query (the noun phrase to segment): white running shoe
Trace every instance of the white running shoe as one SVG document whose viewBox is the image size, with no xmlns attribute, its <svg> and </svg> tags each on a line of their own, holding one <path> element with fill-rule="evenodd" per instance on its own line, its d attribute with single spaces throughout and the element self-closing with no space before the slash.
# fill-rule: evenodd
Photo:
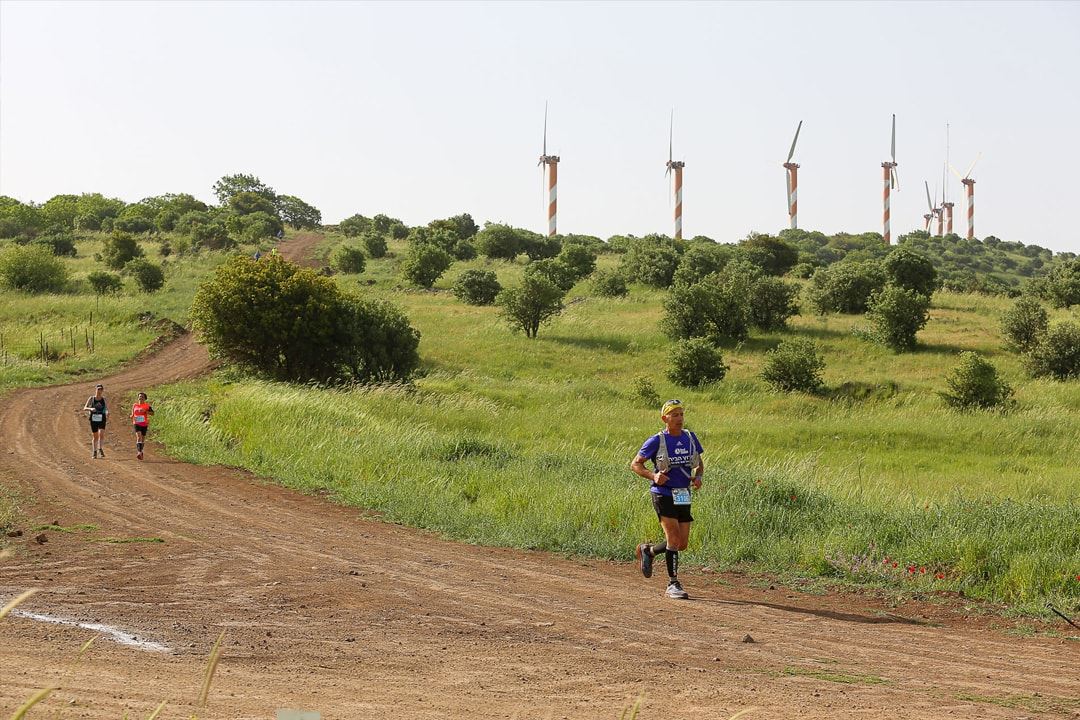
<svg viewBox="0 0 1080 720">
<path fill-rule="evenodd" d="M 678 580 L 671 580 L 668 585 L 665 593 L 668 598 L 677 599 L 689 599 L 689 595 L 682 587 Z"/>
</svg>

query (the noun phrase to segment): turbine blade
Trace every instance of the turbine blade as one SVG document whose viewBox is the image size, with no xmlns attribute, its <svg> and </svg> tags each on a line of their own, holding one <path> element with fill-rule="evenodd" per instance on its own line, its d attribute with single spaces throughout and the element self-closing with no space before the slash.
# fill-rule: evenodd
<svg viewBox="0 0 1080 720">
<path fill-rule="evenodd" d="M 548 106 L 548 102 L 545 100 L 544 126 L 543 141 L 543 150 L 542 155 L 545 156 L 547 155 L 546 148 L 546 132 L 547 126 Z"/>
<path fill-rule="evenodd" d="M 896 169 L 892 167 L 891 172 L 891 185 L 893 189 L 899 190 L 899 186 L 898 175 Z"/>
<path fill-rule="evenodd" d="M 981 157 L 981 152 L 979 154 L 968 169 L 963 178 L 969 178 L 973 169 Z"/>
<path fill-rule="evenodd" d="M 964 179 L 964 176 L 960 174 L 960 173 L 953 165 L 952 167 L 951 162 L 948 166 L 950 170 L 956 177 L 960 179 Z"/>
<path fill-rule="evenodd" d="M 669 167 L 668 169 L 670 173 L 670 163 L 673 159 L 673 110 L 672 108 L 670 117 L 669 128 Z"/>
<path fill-rule="evenodd" d="M 803 121 L 800 120 L 792 143 L 787 158 L 786 162 L 790 162 L 793 156 L 801 127 Z"/>
<path fill-rule="evenodd" d="M 892 116 L 892 123 L 891 146 L 891 152 L 892 162 L 896 163 L 896 150 L 895 146 L 896 132 L 896 122 L 895 113 Z"/>
<path fill-rule="evenodd" d="M 927 181 L 923 181 L 926 189 L 926 194 L 928 205 L 932 212 L 934 206 L 933 206 Z"/>
<path fill-rule="evenodd" d="M 791 196 L 791 181 L 790 170 L 785 169 L 786 189 L 786 208 L 790 216 Z"/>
</svg>

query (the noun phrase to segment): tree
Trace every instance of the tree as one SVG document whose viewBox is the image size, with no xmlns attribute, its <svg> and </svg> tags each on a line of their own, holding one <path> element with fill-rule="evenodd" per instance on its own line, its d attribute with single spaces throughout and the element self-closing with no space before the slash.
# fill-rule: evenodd
<svg viewBox="0 0 1080 720">
<path fill-rule="evenodd" d="M 233 247 L 236 243 L 230 236 L 224 224 L 218 221 L 213 221 L 203 224 L 191 224 L 189 233 L 194 249 L 205 248 L 211 250 L 221 250 Z"/>
<path fill-rule="evenodd" d="M 586 277 L 594 271 L 596 264 L 596 255 L 592 250 L 581 244 L 564 242 L 562 249 L 556 259 L 572 271 L 576 280 Z"/>
<path fill-rule="evenodd" d="M 871 297 L 867 314 L 867 318 L 871 324 L 873 337 L 882 344 L 897 352 L 907 351 L 916 347 L 916 333 L 924 327 L 929 317 L 929 298 L 912 290 L 893 285 L 889 285 Z"/>
<path fill-rule="evenodd" d="M 724 245 L 702 242 L 692 242 L 679 261 L 678 267 L 673 276 L 673 284 L 689 285 L 700 281 L 708 275 L 720 272 L 732 259 L 735 254 L 735 247 L 731 245 Z"/>
<path fill-rule="evenodd" d="M 113 225 L 114 229 L 124 232 L 133 233 L 148 233 L 156 228 L 155 221 L 156 213 L 153 208 L 142 204 L 132 204 L 125 207 L 116 218 Z"/>
<path fill-rule="evenodd" d="M 799 313 L 798 297 L 800 290 L 798 285 L 784 281 L 777 277 L 765 276 L 750 282 L 749 297 L 750 321 L 755 327 L 767 331 L 785 329 L 788 318 Z"/>
<path fill-rule="evenodd" d="M 502 288 L 495 273 L 487 270 L 470 269 L 461 274 L 453 286 L 453 294 L 467 304 L 480 306 L 489 305 L 493 302 Z"/>
<path fill-rule="evenodd" d="M 1020 352 L 1028 352 L 1036 346 L 1048 330 L 1049 324 L 1049 317 L 1047 311 L 1034 297 L 1022 296 L 1002 315 L 1002 329 L 1007 347 Z"/>
<path fill-rule="evenodd" d="M 100 230 L 111 230 L 110 223 L 112 219 L 117 217 L 125 206 L 124 202 L 118 199 L 105 197 L 99 193 L 91 193 L 80 195 L 77 204 L 78 212 L 75 218 L 75 229 L 95 231 Z"/>
<path fill-rule="evenodd" d="M 677 344 L 671 355 L 671 365 L 667 373 L 669 380 L 684 387 L 698 387 L 720 381 L 725 377 L 729 367 L 724 364 L 721 352 L 710 342 L 704 338 L 694 338 Z"/>
<path fill-rule="evenodd" d="M 467 240 L 473 237 L 479 232 L 479 228 L 469 213 L 462 213 L 462 214 L 450 217 L 448 220 L 455 227 L 457 235 L 461 240 Z"/>
<path fill-rule="evenodd" d="M 257 193 L 242 191 L 230 196 L 227 206 L 233 214 L 241 216 L 261 212 L 274 217 L 280 221 L 279 212 L 275 202 Z"/>
<path fill-rule="evenodd" d="M 410 282 L 420 287 L 430 288 L 435 282 L 453 263 L 453 257 L 447 252 L 436 246 L 427 244 L 412 245 L 402 267 L 402 274 Z"/>
<path fill-rule="evenodd" d="M 358 247 L 342 246 L 335 253 L 333 259 L 333 266 L 341 272 L 353 274 L 364 272 L 366 265 L 366 258 L 362 250 Z"/>
<path fill-rule="evenodd" d="M 550 280 L 541 274 L 524 277 L 521 286 L 503 289 L 497 296 L 495 302 L 500 307 L 502 316 L 514 329 L 521 329 L 528 338 L 536 338 L 539 326 L 563 311 L 563 292 Z"/>
<path fill-rule="evenodd" d="M 807 299 L 819 314 L 833 312 L 856 314 L 865 312 L 871 295 L 884 287 L 886 280 L 885 272 L 877 260 L 841 262 L 827 268 L 820 268 L 815 272 L 807 289 Z"/>
<path fill-rule="evenodd" d="M 1042 339 L 1028 354 L 1025 359 L 1025 364 L 1029 372 L 1035 377 L 1048 376 L 1058 380 L 1066 380 L 1080 377 L 1080 324 L 1066 321 L 1057 324 L 1050 328 Z"/>
<path fill-rule="evenodd" d="M 55 232 L 48 234 L 38 236 L 31 241 L 32 244 L 39 244 L 48 247 L 55 256 L 72 257 L 76 257 L 77 253 L 75 242 L 75 237 L 69 232 Z"/>
<path fill-rule="evenodd" d="M 523 250 L 520 237 L 513 227 L 501 224 L 489 223 L 475 236 L 474 246 L 480 254 L 493 259 L 513 260 Z"/>
<path fill-rule="evenodd" d="M 1054 264 L 1046 278 L 1045 288 L 1046 298 L 1056 308 L 1069 308 L 1073 305 L 1080 305 L 1080 257 Z"/>
<path fill-rule="evenodd" d="M 999 377 L 994 366 L 975 352 L 965 351 L 960 354 L 960 362 L 950 373 L 945 380 L 949 391 L 939 394 L 949 407 L 962 410 L 977 408 L 988 409 L 1008 406 L 1014 391 L 1008 384 Z"/>
<path fill-rule="evenodd" d="M 593 273 L 590 284 L 593 292 L 597 295 L 603 297 L 622 297 L 628 295 L 628 289 L 626 281 L 622 273 L 615 269 L 601 270 Z"/>
<path fill-rule="evenodd" d="M 272 204 L 276 204 L 277 196 L 273 189 L 263 183 L 255 175 L 237 174 L 224 176 L 214 184 L 213 191 L 220 205 L 224 206 L 230 204 L 230 200 L 236 195 L 243 192 L 253 193 L 261 196 Z"/>
<path fill-rule="evenodd" d="M 372 228 L 372 220 L 360 214 L 356 214 L 341 221 L 338 225 L 339 230 L 347 237 L 354 237 L 358 236 Z M 382 236 L 386 233 L 380 233 L 376 230 L 375 234 Z"/>
<path fill-rule="evenodd" d="M 717 275 L 711 275 L 698 283 L 673 287 L 663 303 L 664 313 L 660 326 L 667 336 L 675 340 L 682 340 L 700 337 L 708 338 L 714 344 L 732 340 L 743 340 L 748 336 L 750 313 L 748 298 L 744 286 L 733 280 L 725 282 Z"/>
<path fill-rule="evenodd" d="M 561 242 L 557 237 L 541 235 L 524 229 L 515 229 L 514 232 L 518 235 L 521 248 L 532 261 L 547 259 L 556 257 L 561 252 Z"/>
<path fill-rule="evenodd" d="M 128 262 L 124 269 L 124 273 L 132 276 L 141 290 L 147 293 L 154 293 L 164 285 L 165 279 L 164 271 L 160 266 L 140 257 Z"/>
<path fill-rule="evenodd" d="M 87 279 L 95 293 L 99 295 L 118 293 L 122 286 L 122 280 L 119 275 L 105 271 L 94 271 L 88 274 Z"/>
<path fill-rule="evenodd" d="M 101 261 L 109 268 L 115 270 L 120 270 L 129 262 L 138 257 L 145 255 L 133 235 L 118 230 L 113 232 L 105 241 L 100 257 Z"/>
<path fill-rule="evenodd" d="M 664 236 L 652 235 L 633 241 L 622 259 L 621 268 L 628 279 L 635 280 L 657 288 L 666 288 L 670 286 L 680 259 L 679 250 L 673 240 Z"/>
<path fill-rule="evenodd" d="M 361 240 L 368 254 L 372 258 L 381 258 L 385 256 L 388 248 L 385 236 L 371 230 L 361 233 Z"/>
<path fill-rule="evenodd" d="M 225 225 L 230 233 L 238 237 L 244 242 L 253 243 L 265 239 L 275 237 L 283 228 L 281 221 L 275 216 L 262 211 L 257 211 L 246 214 L 236 215 L 227 215 Z"/>
<path fill-rule="evenodd" d="M 362 299 L 342 292 L 333 280 L 297 266 L 273 253 L 257 261 L 242 255 L 229 258 L 198 288 L 192 307 L 193 326 L 214 355 L 267 378 L 292 381 L 340 381 L 405 380 L 420 362 L 417 353 L 419 334 L 410 327 L 406 317 L 387 303 Z"/>
<path fill-rule="evenodd" d="M 48 248 L 41 245 L 16 246 L 9 247 L 0 253 L 0 280 L 9 287 L 31 293 L 61 292 L 68 281 L 68 269 L 62 260 L 54 256 Z"/>
<path fill-rule="evenodd" d="M 75 228 L 75 219 L 79 213 L 79 196 L 70 194 L 63 194 L 52 197 L 41 206 L 40 210 L 46 227 L 51 230 L 61 232 L 70 231 Z"/>
<path fill-rule="evenodd" d="M 549 258 L 532 262 L 526 266 L 523 274 L 527 277 L 534 276 L 544 276 L 559 288 L 564 294 L 572 288 L 576 281 L 576 274 L 571 268 L 558 259 Z"/>
<path fill-rule="evenodd" d="M 40 209 L 32 205 L 27 204 L 6 196 L 0 196 L 0 238 L 33 237 L 45 226 L 45 218 Z"/>
<path fill-rule="evenodd" d="M 916 292 L 929 297 L 936 287 L 937 275 L 933 262 L 926 256 L 908 247 L 898 246 L 889 253 L 883 262 L 883 267 L 888 282 L 904 288 L 910 289 Z"/>
<path fill-rule="evenodd" d="M 743 257 L 762 269 L 765 274 L 776 276 L 783 275 L 795 265 L 799 259 L 797 249 L 783 240 L 769 235 L 752 234 L 738 244 L 738 248 Z"/>
<path fill-rule="evenodd" d="M 286 195 L 281 195 L 277 197 L 281 219 L 295 229 L 317 229 L 321 226 L 322 220 L 321 212 L 309 204 L 294 196 Z"/>
<path fill-rule="evenodd" d="M 783 341 L 775 348 L 767 352 L 762 377 L 767 383 L 776 389 L 787 392 L 797 392 L 814 393 L 820 391 L 824 384 L 821 373 L 825 366 L 825 361 L 817 346 L 813 341 L 801 337 Z"/>
</svg>

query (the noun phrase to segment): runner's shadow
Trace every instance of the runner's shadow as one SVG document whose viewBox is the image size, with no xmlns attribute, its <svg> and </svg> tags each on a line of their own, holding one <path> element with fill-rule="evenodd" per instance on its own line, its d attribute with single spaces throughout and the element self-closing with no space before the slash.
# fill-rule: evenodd
<svg viewBox="0 0 1080 720">
<path fill-rule="evenodd" d="M 846 622 L 865 624 L 896 624 L 926 626 L 934 626 L 934 623 L 900 616 L 893 614 L 887 614 L 883 616 L 875 616 L 808 608 L 758 601 L 723 600 L 712 598 L 694 597 L 690 602 L 700 602 L 709 604 L 764 607 L 785 612 L 805 614 Z"/>
</svg>

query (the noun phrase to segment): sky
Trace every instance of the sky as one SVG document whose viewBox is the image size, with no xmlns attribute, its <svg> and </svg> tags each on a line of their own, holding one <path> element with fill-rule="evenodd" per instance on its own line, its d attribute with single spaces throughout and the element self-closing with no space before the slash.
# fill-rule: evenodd
<svg viewBox="0 0 1080 720">
<path fill-rule="evenodd" d="M 549 104 L 548 147 L 559 163 L 559 231 L 592 235 L 674 233 L 669 180 L 665 177 L 670 113 L 674 111 L 674 157 L 685 161 L 684 232 L 732 243 L 752 232 L 776 232 L 788 226 L 783 166 L 797 123 L 804 122 L 797 149 L 800 228 L 829 232 L 881 231 L 881 163 L 888 159 L 891 115 L 896 113 L 899 189 L 892 197 L 893 235 L 922 227 L 927 208 L 924 181 L 940 192 L 949 124 L 951 163 L 962 172 L 976 159 L 976 234 L 1080 253 L 1080 231 L 1068 224 L 1075 202 L 1069 184 L 1080 116 L 1080 2 L 600 3 L 121 2 L 0 0 L 0 194 L 40 203 L 59 193 L 99 192 L 131 201 L 167 192 L 188 192 L 210 202 L 212 184 L 224 174 L 252 173 L 279 192 L 298 196 L 322 210 L 324 222 L 382 212 L 414 225 L 460 213 L 544 232 L 547 212 L 540 167 L 545 101 Z M 962 186 L 948 175 L 958 234 L 966 232 Z"/>
</svg>

